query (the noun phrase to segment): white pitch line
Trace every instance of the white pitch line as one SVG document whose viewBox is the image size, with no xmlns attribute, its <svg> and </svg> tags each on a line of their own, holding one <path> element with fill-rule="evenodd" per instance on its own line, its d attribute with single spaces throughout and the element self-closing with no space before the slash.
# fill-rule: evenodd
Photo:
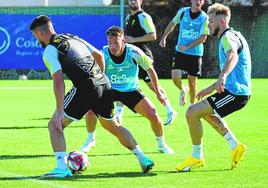
<svg viewBox="0 0 268 188">
<path fill-rule="evenodd" d="M 16 179 L 18 180 L 16 181 L 28 181 L 38 184 L 47 185 L 51 187 L 60 188 L 69 188 L 69 186 L 67 186 L 57 183 L 57 184 L 50 181 L 52 180 L 40 180 L 32 178 L 27 178 L 26 176 L 19 174 L 9 172 L 5 171 L 1 171 L 0 169 L 0 172 L 1 176 L 11 176 L 13 176 L 9 178 L 13 179 L 11 178 Z M 7 181 L 9 180 L 4 180 Z M 0 180 L 1 178 L 0 176 Z"/>
</svg>

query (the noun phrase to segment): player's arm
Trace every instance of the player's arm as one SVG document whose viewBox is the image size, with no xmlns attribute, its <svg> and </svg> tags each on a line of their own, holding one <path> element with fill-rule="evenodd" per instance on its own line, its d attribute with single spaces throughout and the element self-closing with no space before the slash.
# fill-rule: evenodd
<svg viewBox="0 0 268 188">
<path fill-rule="evenodd" d="M 54 116 L 52 120 L 55 127 L 60 131 L 62 131 L 62 120 L 64 117 L 64 105 L 65 87 L 61 67 L 61 65 L 58 59 L 58 53 L 57 49 L 53 46 L 49 45 L 50 46 L 47 46 L 44 52 L 43 57 L 44 62 L 50 73 L 52 77 L 53 83 L 53 89 L 55 97 L 56 103 L 56 108 Z"/>
<path fill-rule="evenodd" d="M 94 51 L 91 53 L 94 58 L 102 71 L 103 72 L 105 72 L 105 64 L 103 55 L 99 50 L 95 50 L 97 51 Z"/>
<path fill-rule="evenodd" d="M 186 50 L 194 47 L 206 41 L 207 37 L 207 36 L 209 33 L 208 24 L 208 20 L 206 19 L 202 25 L 199 32 L 200 34 L 199 38 L 188 44 L 183 46 L 180 45 L 178 46 L 181 51 L 185 51 Z"/>
<path fill-rule="evenodd" d="M 186 50 L 194 47 L 204 42 L 205 42 L 206 38 L 207 40 L 207 35 L 203 34 L 205 35 L 202 35 L 197 39 L 191 43 L 187 45 L 181 46 L 183 45 L 180 45 L 178 46 L 181 51 L 185 51 Z"/>
<path fill-rule="evenodd" d="M 58 130 L 62 131 L 62 120 L 64 117 L 64 102 L 65 90 L 65 86 L 63 77 L 62 72 L 61 70 L 60 70 L 56 72 L 52 75 L 53 83 L 53 88 L 56 101 L 56 111 L 54 119 L 54 124 Z"/>
<path fill-rule="evenodd" d="M 165 104 L 166 99 L 167 99 L 165 95 L 161 90 L 159 86 L 158 77 L 152 64 L 153 61 L 148 56 L 144 54 L 144 52 L 139 49 L 138 50 L 138 55 L 136 54 L 135 53 L 134 58 L 138 61 L 136 61 L 147 73 L 150 78 L 151 81 L 158 99 L 162 104 Z"/>
<path fill-rule="evenodd" d="M 97 63 L 102 71 L 103 72 L 105 72 L 105 65 L 104 58 L 102 52 L 101 52 L 93 46 L 86 41 L 82 39 L 80 39 L 87 47 L 91 54 L 94 58 Z"/>
<path fill-rule="evenodd" d="M 224 87 L 226 80 L 226 79 L 229 74 L 234 68 L 238 62 L 238 57 L 237 50 L 231 49 L 226 54 L 227 58 L 226 63 L 225 63 L 223 68 L 219 76 L 217 81 L 215 82 L 215 86 L 214 86 L 218 93 L 220 93 L 224 91 Z"/>
<path fill-rule="evenodd" d="M 180 9 L 179 10 L 175 16 L 169 23 L 165 30 L 163 35 L 162 36 L 160 41 L 159 44 L 162 47 L 166 47 L 166 39 L 168 36 L 174 29 L 177 24 L 180 24 L 182 14 L 184 14 L 183 11 L 184 13 L 184 9 L 182 8 Z"/>
<path fill-rule="evenodd" d="M 197 99 L 200 100 L 207 95 L 208 95 L 214 91 L 216 90 L 219 94 L 220 93 L 224 92 L 224 87 L 226 80 L 226 79 L 229 74 L 234 68 L 238 62 L 238 56 L 237 52 L 233 50 L 229 50 L 226 54 L 227 55 L 227 59 L 225 64 L 216 82 L 215 82 L 208 87 L 200 91 L 196 96 Z"/>
<path fill-rule="evenodd" d="M 157 73 L 156 73 L 154 68 L 153 67 L 152 65 L 150 68 L 146 70 L 146 71 L 148 75 L 149 76 L 154 88 L 154 91 L 156 91 L 156 94 L 159 101 L 163 104 L 165 104 L 167 99 L 167 98 L 160 88 L 159 86 Z"/>
<path fill-rule="evenodd" d="M 157 37 L 156 38 L 156 33 L 154 32 L 150 32 L 152 33 L 148 33 L 140 37 L 137 37 L 125 36 L 125 39 L 127 43 L 131 43 L 144 42 L 155 41 Z"/>
<path fill-rule="evenodd" d="M 204 96 L 209 94 L 215 90 L 219 93 L 221 93 L 224 91 L 224 87 L 226 80 L 227 77 L 237 64 L 238 62 L 238 57 L 237 50 L 239 47 L 239 43 L 237 40 L 239 39 L 231 39 L 224 36 L 222 40 L 221 39 L 222 46 L 226 54 L 226 61 L 216 82 L 215 82 L 211 85 L 205 89 L 199 92 L 196 97 L 201 100 Z"/>
<path fill-rule="evenodd" d="M 141 26 L 146 33 L 145 35 L 137 37 L 125 36 L 125 39 L 127 43 L 147 42 L 151 41 L 155 41 L 157 38 L 155 26 L 152 19 L 150 15 L 146 14 L 140 14 L 138 18 L 139 18 L 139 22 Z"/>
<path fill-rule="evenodd" d="M 161 47 L 166 47 L 166 39 L 168 36 L 174 29 L 176 25 L 173 21 L 174 20 L 171 20 L 165 30 L 163 35 L 162 36 L 160 41 L 159 44 Z"/>
<path fill-rule="evenodd" d="M 235 35 L 231 33 L 227 33 L 226 35 L 221 38 L 220 42 L 221 46 L 224 51 L 226 55 L 226 61 L 222 69 L 217 81 L 215 83 L 215 89 L 216 89 L 218 93 L 220 93 L 224 91 L 224 87 L 226 79 L 229 74 L 234 68 L 238 62 L 238 56 L 237 51 L 242 44 L 240 43 L 239 38 Z"/>
</svg>

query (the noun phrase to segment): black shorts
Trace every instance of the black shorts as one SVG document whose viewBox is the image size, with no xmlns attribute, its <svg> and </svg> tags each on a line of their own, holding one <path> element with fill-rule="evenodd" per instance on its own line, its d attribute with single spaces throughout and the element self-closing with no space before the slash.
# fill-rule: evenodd
<svg viewBox="0 0 268 188">
<path fill-rule="evenodd" d="M 73 120 L 80 120 L 84 115 L 88 111 L 91 109 L 97 116 L 100 116 L 107 119 L 111 119 L 113 117 L 112 113 L 114 108 L 112 97 L 112 91 L 110 88 L 110 84 L 103 84 L 90 89 L 79 88 L 73 87 L 66 95 L 64 101 L 64 109 L 65 115 L 69 118 Z"/>
<path fill-rule="evenodd" d="M 113 100 L 115 101 L 119 101 L 121 102 L 134 112 L 136 113 L 136 110 L 135 112 L 134 107 L 146 96 L 139 90 L 138 90 L 127 92 L 121 92 L 116 90 L 112 90 L 113 92 Z"/>
<path fill-rule="evenodd" d="M 180 52 L 176 52 L 174 58 L 173 56 L 172 66 L 172 70 L 174 69 L 178 69 L 186 71 L 188 75 L 194 76 L 197 77 L 201 76 L 202 56 L 197 56 L 185 54 Z"/>
<path fill-rule="evenodd" d="M 207 98 L 207 99 L 209 103 L 213 109 L 215 113 L 216 113 L 222 118 L 232 113 L 233 112 L 237 111 L 244 107 L 247 103 L 250 97 L 251 96 L 247 96 L 235 95 L 226 90 L 224 92 L 220 94 L 218 93 L 216 93 Z"/>
<path fill-rule="evenodd" d="M 150 78 L 146 71 L 140 66 L 139 67 L 139 74 L 138 75 L 139 79 L 141 79 L 145 82 L 151 82 Z"/>
<path fill-rule="evenodd" d="M 139 79 L 145 80 L 143 81 L 145 82 L 151 82 L 150 78 L 146 71 L 140 66 L 139 67 L 139 75 L 138 73 Z M 148 51 L 144 51 L 144 52 L 147 56 L 153 60 L 153 56 L 151 51 L 147 50 Z"/>
</svg>

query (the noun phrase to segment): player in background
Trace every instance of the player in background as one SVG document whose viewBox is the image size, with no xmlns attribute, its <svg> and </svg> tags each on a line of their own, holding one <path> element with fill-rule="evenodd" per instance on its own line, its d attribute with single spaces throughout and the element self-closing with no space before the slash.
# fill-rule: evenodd
<svg viewBox="0 0 268 188">
<path fill-rule="evenodd" d="M 197 79 L 201 74 L 202 58 L 204 49 L 203 44 L 207 37 L 208 33 L 208 21 L 206 13 L 201 9 L 204 4 L 204 0 L 191 0 L 191 7 L 184 7 L 178 10 L 177 14 L 175 16 L 169 23 L 164 32 L 159 44 L 162 48 L 166 46 L 166 39 L 168 36 L 174 29 L 177 24 L 179 24 L 179 33 L 178 40 L 177 44 L 175 48 L 175 55 L 173 59 L 172 66 L 172 78 L 173 82 L 178 89 L 181 90 L 179 104 L 181 106 L 185 105 L 186 99 L 186 93 L 189 87 L 190 104 L 194 104 L 197 87 Z M 182 84 L 182 75 L 183 71 L 186 71 L 188 75 L 188 88 Z"/>
<path fill-rule="evenodd" d="M 128 3 L 129 3 L 130 13 L 126 18 L 125 23 L 125 38 L 126 42 L 134 45 L 140 48 L 147 56 L 153 60 L 153 55 L 149 46 L 149 42 L 156 40 L 156 31 L 155 26 L 152 19 L 150 15 L 143 11 L 141 7 L 143 0 L 129 0 Z M 167 97 L 164 104 L 166 111 L 167 117 L 163 125 L 171 125 L 177 114 L 173 109 Z M 155 92 L 152 82 L 146 71 L 141 68 L 139 70 L 139 78 L 143 80 L 151 90 Z M 119 103 L 116 107 L 116 116 L 119 122 L 122 123 L 123 106 Z M 165 92 L 160 86 L 163 93 Z"/>
<path fill-rule="evenodd" d="M 55 169 L 50 172 L 43 175 L 44 178 L 63 178 L 73 175 L 67 166 L 66 145 L 64 134 L 64 128 L 68 126 L 71 122 L 79 120 L 91 109 L 98 116 L 98 120 L 105 129 L 118 138 L 121 144 L 133 152 L 139 161 L 142 169 L 143 174 L 147 172 L 153 167 L 154 163 L 145 155 L 137 144 L 130 132 L 115 121 L 112 115 L 113 106 L 112 95 L 109 81 L 100 68 L 104 63 L 103 55 L 94 47 L 79 37 L 69 34 L 57 34 L 54 29 L 50 18 L 44 15 L 42 15 L 35 18 L 31 24 L 30 29 L 35 37 L 45 50 L 43 56 L 44 63 L 48 69 L 52 76 L 54 93 L 56 101 L 56 109 L 53 116 L 48 125 L 52 147 L 54 152 L 57 165 Z M 74 84 L 72 88 L 65 96 L 65 86 L 63 76 L 64 72 Z"/>
<path fill-rule="evenodd" d="M 247 148 L 244 144 L 240 143 L 232 132 L 223 118 L 228 115 L 244 107 L 247 103 L 251 94 L 251 58 L 249 48 L 247 42 L 240 32 L 233 30 L 229 25 L 231 15 L 230 8 L 221 4 L 215 3 L 208 8 L 209 24 L 210 33 L 220 39 L 219 46 L 219 63 L 221 72 L 216 82 L 201 91 L 197 94 L 197 99 L 204 99 L 199 102 L 189 107 L 186 113 L 186 116 L 192 141 L 192 155 L 176 167 L 178 171 L 187 171 L 193 168 L 201 166 L 205 164 L 203 153 L 203 141 L 202 143 L 203 132 L 201 118 L 203 118 L 225 139 L 229 146 L 231 151 L 231 169 L 235 168 L 237 165 L 243 158 Z M 214 91 L 218 92 L 205 99 L 202 98 L 212 93 Z"/>
<path fill-rule="evenodd" d="M 158 82 L 158 78 L 152 64 L 153 62 L 142 50 L 135 46 L 130 44 L 125 44 L 124 31 L 120 27 L 112 26 L 107 30 L 106 34 L 108 42 L 108 46 L 104 46 L 103 49 L 105 64 L 103 68 L 107 76 L 110 81 L 113 92 L 113 100 L 121 102 L 134 112 L 139 113 L 144 117 L 150 121 L 151 127 L 156 137 L 158 150 L 162 153 L 170 154 L 174 154 L 174 151 L 165 143 L 163 126 L 160 118 L 155 109 L 153 104 L 139 89 L 139 80 L 138 75 L 140 67 L 145 70 L 149 76 L 155 91 L 156 96 L 161 103 L 165 103 L 166 97 L 160 88 Z M 87 126 L 90 130 L 95 131 L 96 123 L 96 117 L 92 111 L 90 111 L 86 114 Z M 86 140 L 85 144 L 81 147 L 81 151 L 88 152 L 93 145 L 95 145 L 95 136 L 93 140 Z"/>
</svg>

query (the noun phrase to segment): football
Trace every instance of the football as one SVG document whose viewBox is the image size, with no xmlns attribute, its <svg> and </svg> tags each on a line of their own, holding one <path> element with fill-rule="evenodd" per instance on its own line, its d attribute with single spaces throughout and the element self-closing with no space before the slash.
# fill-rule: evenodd
<svg viewBox="0 0 268 188">
<path fill-rule="evenodd" d="M 73 151 L 69 153 L 67 157 L 67 162 L 68 166 L 72 173 L 81 173 L 81 172 L 86 170 L 89 165 L 89 159 L 87 155 L 83 152 L 77 151 Z"/>
</svg>

